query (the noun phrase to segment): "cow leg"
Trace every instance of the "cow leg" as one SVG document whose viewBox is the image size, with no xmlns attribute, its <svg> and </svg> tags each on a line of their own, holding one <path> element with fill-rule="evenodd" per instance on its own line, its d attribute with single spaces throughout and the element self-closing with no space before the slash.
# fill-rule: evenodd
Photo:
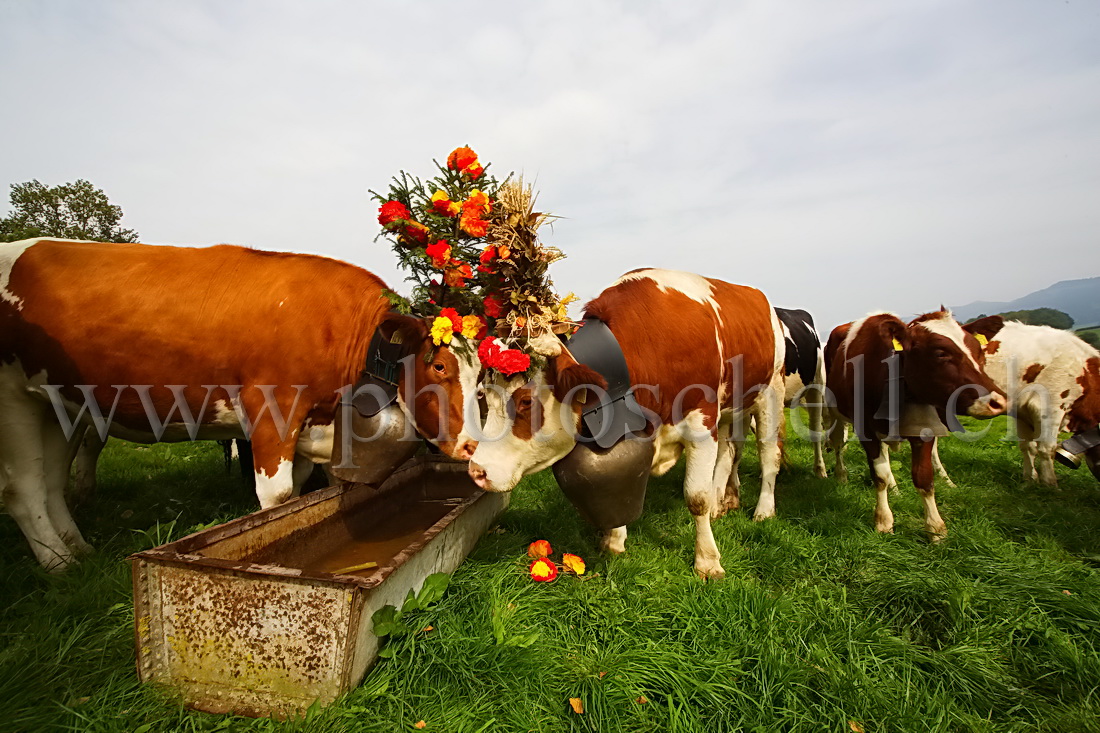
<svg viewBox="0 0 1100 733">
<path fill-rule="evenodd" d="M 889 487 L 893 478 L 890 470 L 888 451 L 883 443 L 876 439 L 860 441 L 866 454 L 876 496 L 876 506 L 874 516 L 875 530 L 881 532 L 892 532 L 894 524 L 893 516 L 889 504 Z"/>
<path fill-rule="evenodd" d="M 882 444 L 881 464 L 884 468 L 880 469 L 886 477 L 887 485 L 888 490 L 894 495 L 898 495 L 898 486 L 895 478 L 892 472 L 892 465 L 890 457 L 891 449 L 900 446 L 900 442 L 891 443 L 883 441 Z"/>
<path fill-rule="evenodd" d="M 1036 444 L 1035 444 L 1036 432 L 1029 420 L 1024 418 L 1016 418 L 1017 439 L 1022 461 L 1022 477 L 1024 482 L 1036 482 L 1038 478 L 1035 465 Z"/>
<path fill-rule="evenodd" d="M 834 473 L 837 483 L 846 483 L 848 479 L 848 473 L 844 461 L 844 450 L 847 442 L 848 434 L 847 422 L 837 411 L 831 411 L 831 424 L 828 430 L 828 439 L 835 456 L 835 462 Z"/>
<path fill-rule="evenodd" d="M 105 441 L 101 439 L 93 427 L 89 427 L 80 442 L 76 453 L 75 474 L 71 489 L 68 495 L 70 501 L 75 504 L 79 504 L 89 501 L 94 496 L 96 488 L 96 472 L 98 459 L 105 446 Z"/>
<path fill-rule="evenodd" d="M 712 518 L 718 519 L 730 511 L 740 509 L 740 482 L 738 470 L 743 453 L 745 437 L 749 428 L 750 420 L 746 414 L 734 415 L 729 422 L 720 426 L 718 433 L 718 460 L 714 474 L 714 481 L 716 504 Z M 734 431 L 734 421 L 738 421 L 739 429 Z"/>
<path fill-rule="evenodd" d="M 0 397 L 0 473 L 4 505 L 25 536 L 38 562 L 52 572 L 60 572 L 72 561 L 74 552 L 57 531 L 48 511 L 44 448 L 42 440 L 45 417 L 43 406 L 29 402 L 17 389 L 2 389 L 3 393 Z"/>
<path fill-rule="evenodd" d="M 938 438 L 933 438 L 932 443 L 933 447 L 932 450 L 931 461 L 935 474 L 945 482 L 948 487 L 957 488 L 956 484 L 953 482 L 947 473 L 941 461 L 938 449 Z"/>
<path fill-rule="evenodd" d="M 625 543 L 627 535 L 627 530 L 626 526 L 620 526 L 604 532 L 600 532 L 600 551 L 608 551 L 614 554 L 621 554 L 625 552 Z"/>
<path fill-rule="evenodd" d="M 299 497 L 302 488 L 312 474 L 316 465 L 310 458 L 296 454 L 294 458 L 292 473 L 293 479 L 293 486 L 292 497 Z"/>
<path fill-rule="evenodd" d="M 43 423 L 42 438 L 44 481 L 47 511 L 51 522 L 59 535 L 76 554 L 86 554 L 93 548 L 86 542 L 74 521 L 66 501 L 65 492 L 68 484 L 71 465 L 81 442 L 76 440 L 70 441 L 65 438 L 64 432 L 59 424 L 47 419 Z M 97 442 L 102 443 L 95 434 Z"/>
<path fill-rule="evenodd" d="M 935 441 L 925 441 L 919 438 L 909 438 L 912 452 L 911 474 L 914 485 L 921 494 L 924 505 L 924 513 L 926 528 L 932 540 L 938 542 L 945 538 L 947 533 L 946 526 L 940 514 L 936 503 L 933 476 L 932 456 L 935 448 Z"/>
<path fill-rule="evenodd" d="M 728 512 L 725 497 L 728 483 L 734 470 L 734 460 L 735 450 L 730 435 L 731 431 L 730 422 L 722 422 L 717 431 L 718 455 L 712 481 L 714 496 L 712 519 L 719 519 Z"/>
<path fill-rule="evenodd" d="M 715 498 L 713 479 L 718 456 L 718 443 L 714 435 L 708 435 L 701 439 L 688 441 L 686 447 L 686 471 L 684 487 L 685 501 L 695 521 L 696 530 L 694 571 L 704 579 L 723 578 L 725 573 L 720 563 L 720 554 L 713 537 L 710 520 Z"/>
<path fill-rule="evenodd" d="M 770 387 L 762 390 L 754 406 L 758 428 L 757 435 L 757 446 L 761 471 L 761 488 L 758 503 L 753 515 L 754 521 L 761 521 L 776 515 L 775 502 L 775 484 L 781 461 L 780 444 L 785 417 L 781 399 L 782 387 L 781 374 L 779 374 Z"/>
<path fill-rule="evenodd" d="M 1055 416 L 1048 413 L 1036 420 L 1040 426 L 1039 432 L 1035 439 L 1034 446 L 1036 458 L 1035 468 L 1038 474 L 1038 481 L 1040 485 L 1051 488 L 1057 488 L 1057 479 L 1054 468 L 1054 453 L 1058 446 L 1058 428 L 1061 421 L 1061 415 Z"/>
<path fill-rule="evenodd" d="M 824 397 L 819 395 L 818 401 L 810 403 L 803 403 L 808 415 L 814 459 L 814 473 L 817 478 L 824 478 L 828 475 L 824 459 L 824 436 L 822 432 L 823 427 Z"/>
</svg>

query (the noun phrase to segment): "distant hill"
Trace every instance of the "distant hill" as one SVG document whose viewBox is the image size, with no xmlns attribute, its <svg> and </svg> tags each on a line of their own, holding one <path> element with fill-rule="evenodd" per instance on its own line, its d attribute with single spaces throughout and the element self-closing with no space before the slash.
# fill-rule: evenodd
<svg viewBox="0 0 1100 733">
<path fill-rule="evenodd" d="M 1075 321 L 1074 328 L 1081 328 L 1100 324 L 1100 277 L 1062 281 L 1049 287 L 1007 302 L 994 302 L 980 301 L 960 306 L 952 306 L 952 310 L 957 320 L 964 321 L 982 314 L 989 314 L 1046 307 L 1063 311 L 1069 314 Z"/>
</svg>

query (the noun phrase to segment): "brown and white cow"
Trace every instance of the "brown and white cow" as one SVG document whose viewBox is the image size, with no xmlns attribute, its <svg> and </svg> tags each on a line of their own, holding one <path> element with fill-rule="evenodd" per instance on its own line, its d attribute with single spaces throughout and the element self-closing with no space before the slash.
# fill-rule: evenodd
<svg viewBox="0 0 1100 733">
<path fill-rule="evenodd" d="M 290 499 L 316 462 L 328 461 L 332 451 L 333 420 L 341 389 L 353 384 L 364 367 L 371 338 L 380 325 L 415 344 L 416 359 L 409 360 L 414 390 L 435 386 L 404 407 L 419 431 L 452 457 L 469 458 L 474 448 L 463 423 L 466 396 L 474 398 L 480 365 L 445 348 L 433 349 L 424 320 L 389 313 L 382 280 L 359 267 L 319 256 L 258 251 L 229 245 L 192 248 L 37 239 L 0 245 L 0 486 L 5 504 L 42 564 L 59 570 L 87 546 L 66 507 L 63 494 L 76 444 L 85 431 L 74 419 L 87 423 L 95 410 L 112 435 L 142 442 L 249 437 L 253 442 L 257 494 L 262 508 Z"/>
<path fill-rule="evenodd" d="M 911 476 L 914 484 L 923 497 L 926 528 L 935 540 L 946 536 L 946 527 L 936 506 L 932 462 L 935 435 L 946 431 L 950 413 L 988 419 L 1005 412 L 1006 399 L 983 369 L 984 353 L 977 338 L 958 324 L 948 311 L 942 310 L 923 315 L 907 324 L 892 313 L 873 313 L 858 321 L 836 327 L 831 334 L 826 347 L 827 383 L 835 400 L 830 441 L 837 456 L 836 477 L 841 483 L 848 477 L 842 461 L 845 437 L 844 422 L 853 424 L 868 461 L 876 493 L 875 528 L 881 532 L 892 532 L 894 522 L 887 495 L 894 482 L 883 438 L 890 435 L 892 427 L 885 413 L 878 412 L 889 389 L 890 357 L 899 355 L 897 373 L 904 386 L 904 406 L 900 413 L 900 435 L 909 439 L 912 452 Z M 990 337 L 997 331 L 991 327 L 983 336 Z"/>
<path fill-rule="evenodd" d="M 999 316 L 989 316 L 969 324 L 966 328 L 988 331 L 995 327 L 995 336 L 985 344 L 986 372 L 1008 397 L 1010 414 L 1015 418 L 1024 479 L 1052 487 L 1058 485 L 1052 462 L 1060 431 L 1081 432 L 1095 428 L 1100 422 L 1100 352 L 1070 332 L 1045 326 L 1029 325 L 1014 321 L 1005 321 Z"/>
<path fill-rule="evenodd" d="M 656 444 L 651 470 L 657 476 L 669 470 L 686 452 L 685 498 L 696 525 L 695 572 L 708 579 L 724 576 L 710 520 L 739 505 L 736 462 L 749 418 L 757 419 L 762 486 L 754 517 L 759 520 L 775 515 L 774 486 L 779 464 L 778 425 L 782 417 L 784 342 L 780 324 L 766 297 L 758 290 L 684 272 L 645 268 L 625 274 L 586 306 L 585 315 L 605 322 L 622 348 L 638 403 L 646 414 Z M 574 360 L 565 348 L 531 379 L 492 377 L 486 383 L 487 416 L 484 431 L 470 464 L 470 475 L 482 487 L 491 491 L 511 491 L 523 476 L 545 469 L 569 454 L 579 440 L 581 404 L 591 398 L 583 385 L 606 386 L 600 376 Z M 614 552 L 623 552 L 627 527 L 617 527 L 603 537 L 603 546 Z"/>
</svg>

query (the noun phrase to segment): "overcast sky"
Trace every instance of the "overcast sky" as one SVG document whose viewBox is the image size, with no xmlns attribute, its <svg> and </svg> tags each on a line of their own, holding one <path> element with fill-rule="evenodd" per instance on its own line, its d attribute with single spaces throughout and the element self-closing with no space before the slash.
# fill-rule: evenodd
<svg viewBox="0 0 1100 733">
<path fill-rule="evenodd" d="M 470 144 L 499 176 L 514 169 L 536 180 L 541 207 L 565 217 L 543 238 L 569 255 L 552 270 L 559 290 L 591 298 L 624 271 L 645 265 L 683 269 L 761 288 L 776 305 L 810 309 L 823 329 L 880 308 L 911 316 L 945 303 L 1011 299 L 1063 279 L 1100 275 L 1100 4 L 1094 0 L 777 0 L 705 2 L 272 2 L 145 2 L 6 0 L 0 4 L 0 186 L 36 178 L 51 185 L 84 177 L 105 191 L 147 243 L 203 245 L 226 242 L 266 249 L 322 253 L 364 265 L 404 291 L 389 247 L 372 241 L 379 229 L 368 189 L 383 190 L 399 168 L 425 175 L 457 145 Z"/>
</svg>

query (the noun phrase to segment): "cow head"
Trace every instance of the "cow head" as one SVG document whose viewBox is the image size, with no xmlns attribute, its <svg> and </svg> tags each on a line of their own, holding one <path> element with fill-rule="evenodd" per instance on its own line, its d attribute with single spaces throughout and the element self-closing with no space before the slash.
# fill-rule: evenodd
<svg viewBox="0 0 1100 733">
<path fill-rule="evenodd" d="M 1004 322 L 987 319 L 964 328 L 954 319 L 949 311 L 942 309 L 935 312 L 925 314 L 912 321 L 898 338 L 906 355 L 903 368 L 909 397 L 914 401 L 935 406 L 941 411 L 953 406 L 956 414 L 982 418 L 990 418 L 1005 413 L 1007 402 L 1005 396 L 984 371 L 985 352 L 978 334 L 987 340 L 999 331 Z"/>
<path fill-rule="evenodd" d="M 398 402 L 408 418 L 415 426 L 418 433 L 450 457 L 468 461 L 477 445 L 469 429 L 476 424 L 478 412 L 477 393 L 481 370 L 474 346 L 457 335 L 450 345 L 434 346 L 430 334 L 430 324 L 423 318 L 389 313 L 380 326 L 383 338 L 390 340 L 398 333 L 398 338 L 411 345 L 410 354 L 403 362 L 398 384 Z"/>
<path fill-rule="evenodd" d="M 604 391 L 608 384 L 597 372 L 579 363 L 566 351 L 549 358 L 545 367 L 530 377 L 507 377 L 494 373 L 483 383 L 486 414 L 482 435 L 469 466 L 470 476 L 479 487 L 489 491 L 504 492 L 512 490 L 523 477 L 547 468 L 568 454 L 576 444 L 582 407 L 591 399 L 595 399 L 593 387 Z"/>
</svg>

